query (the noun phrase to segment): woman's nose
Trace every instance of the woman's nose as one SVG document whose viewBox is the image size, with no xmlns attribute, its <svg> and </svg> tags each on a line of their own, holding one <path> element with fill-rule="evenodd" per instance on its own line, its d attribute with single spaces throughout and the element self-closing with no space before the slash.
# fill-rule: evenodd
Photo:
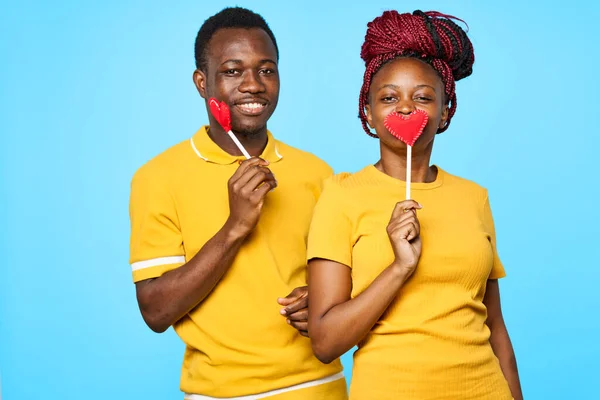
<svg viewBox="0 0 600 400">
<path fill-rule="evenodd" d="M 399 101 L 395 109 L 396 112 L 400 114 L 407 115 L 413 112 L 415 108 L 411 101 Z"/>
</svg>

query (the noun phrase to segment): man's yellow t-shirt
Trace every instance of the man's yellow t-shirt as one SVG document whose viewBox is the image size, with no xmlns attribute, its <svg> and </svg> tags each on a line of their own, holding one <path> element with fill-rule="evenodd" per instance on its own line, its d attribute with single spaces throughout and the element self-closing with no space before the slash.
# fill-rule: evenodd
<svg viewBox="0 0 600 400">
<path fill-rule="evenodd" d="M 181 391 L 217 397 L 231 397 L 266 392 L 324 378 L 340 372 L 342 368 L 339 360 L 329 365 L 323 365 L 313 356 L 309 339 L 300 335 L 281 315 L 277 298 L 287 296 L 294 288 L 306 285 L 306 247 L 308 230 L 314 207 L 322 189 L 322 181 L 333 174 L 331 168 L 317 157 L 277 141 L 268 132 L 268 142 L 261 157 L 269 161 L 269 166 L 278 182 L 278 187 L 267 195 L 258 224 L 244 243 L 228 271 L 204 301 L 173 326 L 186 345 L 181 378 Z M 130 206 L 131 228 L 131 262 L 134 282 L 160 276 L 190 260 L 223 225 L 229 215 L 227 182 L 239 166 L 237 157 L 228 154 L 211 141 L 204 126 L 192 138 L 173 147 L 151 160 L 137 171 L 132 181 Z"/>
<path fill-rule="evenodd" d="M 499 400 L 511 399 L 510 390 L 489 342 L 490 332 L 486 324 L 487 313 L 483 301 L 487 280 L 502 278 L 505 273 L 496 250 L 494 225 L 486 190 L 474 183 L 447 173 L 439 168 L 436 180 L 430 183 L 412 183 L 412 198 L 424 206 L 417 213 L 421 228 L 422 254 L 416 270 L 369 333 L 359 344 L 355 353 L 350 394 L 350 400 L 418 400 L 422 399 Z M 327 182 L 314 213 L 309 235 L 308 258 L 321 258 L 335 261 L 351 267 L 353 298 L 363 292 L 383 270 L 394 261 L 394 255 L 386 229 L 395 205 L 405 197 L 405 183 L 383 173 L 371 165 L 354 174 L 339 174 Z"/>
</svg>

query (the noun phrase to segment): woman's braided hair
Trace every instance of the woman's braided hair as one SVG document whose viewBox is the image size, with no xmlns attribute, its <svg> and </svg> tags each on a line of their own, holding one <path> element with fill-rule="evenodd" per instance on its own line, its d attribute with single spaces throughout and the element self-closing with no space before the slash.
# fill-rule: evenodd
<svg viewBox="0 0 600 400">
<path fill-rule="evenodd" d="M 411 13 L 400 14 L 396 11 L 387 11 L 369 23 L 361 51 L 361 58 L 365 61 L 366 69 L 359 99 L 359 115 L 365 132 L 371 136 L 376 137 L 370 130 L 366 118 L 365 107 L 368 103 L 369 89 L 374 75 L 384 64 L 398 57 L 410 57 L 417 58 L 429 64 L 438 72 L 444 85 L 446 100 L 449 106 L 449 112 L 446 125 L 438 130 L 438 134 L 445 131 L 448 127 L 456 109 L 455 82 L 468 76 L 472 73 L 474 58 L 473 46 L 465 31 L 452 20 L 463 21 L 455 17 L 439 13 L 434 11 L 424 12 L 418 10 Z"/>
</svg>

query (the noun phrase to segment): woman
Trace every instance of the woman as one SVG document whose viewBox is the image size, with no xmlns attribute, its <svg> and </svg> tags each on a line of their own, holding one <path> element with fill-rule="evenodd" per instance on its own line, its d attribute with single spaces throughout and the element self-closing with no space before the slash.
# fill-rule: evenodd
<svg viewBox="0 0 600 400">
<path fill-rule="evenodd" d="M 471 75 L 474 58 L 472 45 L 465 33 L 450 17 L 435 12 L 406 14 L 389 11 L 369 23 L 361 55 L 367 65 L 359 105 L 360 118 L 367 133 L 379 138 L 381 159 L 354 174 L 339 174 L 328 182 L 316 208 L 309 236 L 309 330 L 315 355 L 324 363 L 331 362 L 356 345 L 350 399 L 522 399 L 514 352 L 503 320 L 497 279 L 506 275 L 496 251 L 494 226 L 486 190 L 471 182 L 452 175 L 429 163 L 436 133 L 446 131 L 456 108 L 455 81 Z M 392 112 L 408 115 L 416 109 L 424 110 L 428 116 L 428 122 L 413 148 L 412 167 L 412 200 L 400 201 L 405 194 L 406 146 L 386 129 L 383 119 Z"/>
</svg>

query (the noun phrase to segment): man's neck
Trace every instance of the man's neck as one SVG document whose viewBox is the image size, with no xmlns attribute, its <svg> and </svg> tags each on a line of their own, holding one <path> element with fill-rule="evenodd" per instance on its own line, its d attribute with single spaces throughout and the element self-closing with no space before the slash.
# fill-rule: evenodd
<svg viewBox="0 0 600 400">
<path fill-rule="evenodd" d="M 251 135 L 237 134 L 235 131 L 233 132 L 242 145 L 251 156 L 260 156 L 265 148 L 268 140 L 267 129 L 265 129 Z M 230 137 L 220 126 L 214 127 L 211 125 L 208 130 L 208 134 L 212 141 L 218 145 L 223 150 L 229 154 L 235 156 L 241 156 L 242 153 Z"/>
</svg>

